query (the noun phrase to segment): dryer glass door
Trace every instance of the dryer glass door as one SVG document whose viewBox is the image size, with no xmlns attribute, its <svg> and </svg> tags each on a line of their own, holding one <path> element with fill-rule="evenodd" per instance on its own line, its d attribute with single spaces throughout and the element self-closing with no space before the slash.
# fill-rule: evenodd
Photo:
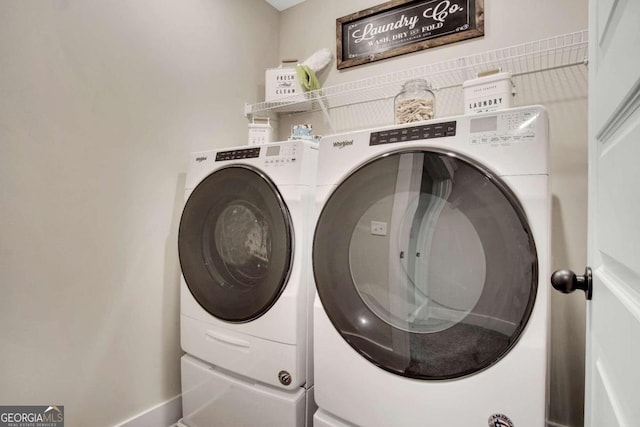
<svg viewBox="0 0 640 427">
<path fill-rule="evenodd" d="M 341 336 L 358 352 L 373 363 L 395 374 L 422 379 L 449 379 L 465 376 L 483 370 L 503 357 L 515 343 L 525 326 L 532 310 L 537 288 L 537 259 L 535 245 L 523 209 L 514 195 L 500 179 L 468 159 L 435 151 L 404 151 L 387 155 L 365 164 L 343 181 L 330 196 L 320 215 L 314 237 L 313 264 L 317 290 L 326 313 Z"/>
<path fill-rule="evenodd" d="M 261 316 L 275 303 L 287 282 L 292 260 L 292 226 L 289 212 L 277 188 L 264 174 L 250 167 L 234 166 L 217 170 L 206 178 L 194 189 L 185 206 L 179 227 L 179 255 L 183 276 L 191 293 L 199 304 L 212 315 L 223 320 L 233 322 L 246 322 Z"/>
</svg>

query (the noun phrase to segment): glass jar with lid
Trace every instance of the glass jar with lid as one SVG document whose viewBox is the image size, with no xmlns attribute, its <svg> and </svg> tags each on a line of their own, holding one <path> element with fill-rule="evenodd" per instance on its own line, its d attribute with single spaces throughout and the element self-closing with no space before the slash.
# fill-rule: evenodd
<svg viewBox="0 0 640 427">
<path fill-rule="evenodd" d="M 431 89 L 430 83 L 423 79 L 413 79 L 405 82 L 401 90 L 396 96 L 394 100 L 395 120 L 395 124 L 401 124 L 427 120 L 431 119 L 435 117 L 435 96 Z"/>
</svg>

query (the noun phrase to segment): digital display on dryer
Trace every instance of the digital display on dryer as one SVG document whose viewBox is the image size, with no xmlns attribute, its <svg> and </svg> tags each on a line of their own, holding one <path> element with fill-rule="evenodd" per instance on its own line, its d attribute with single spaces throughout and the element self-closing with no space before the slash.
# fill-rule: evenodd
<svg viewBox="0 0 640 427">
<path fill-rule="evenodd" d="M 376 145 L 387 144 L 420 140 L 454 136 L 456 135 L 456 121 L 440 123 L 420 125 L 411 127 L 391 129 L 383 131 L 370 133 L 370 146 Z"/>
<path fill-rule="evenodd" d="M 472 119 L 470 121 L 470 133 L 491 132 L 495 132 L 497 129 L 497 116 L 490 116 L 486 117 Z"/>
</svg>

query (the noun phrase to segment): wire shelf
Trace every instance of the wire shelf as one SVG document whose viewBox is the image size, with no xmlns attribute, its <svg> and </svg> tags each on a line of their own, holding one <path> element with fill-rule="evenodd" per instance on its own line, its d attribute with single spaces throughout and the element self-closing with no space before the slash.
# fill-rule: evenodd
<svg viewBox="0 0 640 427">
<path fill-rule="evenodd" d="M 300 102 L 298 94 L 295 100 L 284 98 L 276 102 L 264 102 L 253 104 L 245 104 L 245 115 L 249 117 L 260 114 L 303 111 L 307 112 L 322 110 L 392 98 L 396 95 L 405 81 L 414 78 L 423 78 L 428 80 L 436 91 L 461 86 L 464 81 L 476 77 L 477 73 L 498 68 L 512 73 L 514 77 L 539 72 L 588 63 L 588 32 L 584 30 L 576 32 L 450 60 L 408 69 L 328 87 L 305 93 L 305 100 Z"/>
</svg>

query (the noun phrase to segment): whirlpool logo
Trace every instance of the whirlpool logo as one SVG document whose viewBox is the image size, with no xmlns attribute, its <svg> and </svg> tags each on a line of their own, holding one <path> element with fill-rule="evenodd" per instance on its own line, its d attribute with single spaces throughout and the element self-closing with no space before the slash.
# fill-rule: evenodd
<svg viewBox="0 0 640 427">
<path fill-rule="evenodd" d="M 347 146 L 349 146 L 353 145 L 354 141 L 355 140 L 344 140 L 342 141 L 337 141 L 333 143 L 333 147 L 336 148 L 341 149 Z"/>
</svg>

